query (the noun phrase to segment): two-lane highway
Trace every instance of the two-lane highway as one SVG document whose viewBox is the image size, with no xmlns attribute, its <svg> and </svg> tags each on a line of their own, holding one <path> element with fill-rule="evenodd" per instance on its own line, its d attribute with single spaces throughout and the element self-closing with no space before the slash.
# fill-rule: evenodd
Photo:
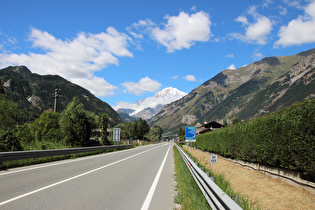
<svg viewBox="0 0 315 210">
<path fill-rule="evenodd" d="M 4 171 L 0 171 L 0 209 L 171 209 L 175 207 L 173 199 L 174 195 L 173 156 L 172 144 L 166 143 L 161 144 L 150 145 L 122 151 L 87 157 L 50 163 Z"/>
</svg>

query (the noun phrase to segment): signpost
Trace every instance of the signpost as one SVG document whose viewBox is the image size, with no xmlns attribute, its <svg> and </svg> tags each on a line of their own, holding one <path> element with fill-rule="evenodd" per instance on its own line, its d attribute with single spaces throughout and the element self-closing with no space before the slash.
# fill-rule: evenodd
<svg viewBox="0 0 315 210">
<path fill-rule="evenodd" d="M 119 141 L 120 143 L 120 132 L 121 132 L 120 128 L 113 128 L 113 141 L 116 142 L 117 142 L 117 145 Z"/>
<path fill-rule="evenodd" d="M 185 127 L 185 142 L 196 142 L 196 127 Z"/>
<path fill-rule="evenodd" d="M 218 156 L 216 155 L 211 154 L 210 157 L 210 163 L 218 163 Z"/>
<path fill-rule="evenodd" d="M 211 168 L 211 163 L 218 163 L 218 155 L 210 154 L 209 169 L 209 174 L 210 176 Z"/>
</svg>

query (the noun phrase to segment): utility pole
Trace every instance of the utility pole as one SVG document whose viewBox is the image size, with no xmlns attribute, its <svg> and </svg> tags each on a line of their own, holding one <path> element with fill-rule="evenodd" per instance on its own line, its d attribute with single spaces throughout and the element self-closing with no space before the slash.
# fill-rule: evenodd
<svg viewBox="0 0 315 210">
<path fill-rule="evenodd" d="M 59 97 L 58 92 L 59 91 L 61 90 L 57 88 L 56 90 L 55 88 L 55 92 L 54 99 L 55 97 L 54 104 L 54 112 L 56 112 L 56 107 L 57 103 L 56 105 L 57 99 Z"/>
</svg>

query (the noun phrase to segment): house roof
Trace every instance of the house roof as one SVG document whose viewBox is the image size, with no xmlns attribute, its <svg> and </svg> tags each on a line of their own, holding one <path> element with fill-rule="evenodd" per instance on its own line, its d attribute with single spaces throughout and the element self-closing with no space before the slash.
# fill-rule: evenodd
<svg viewBox="0 0 315 210">
<path fill-rule="evenodd" d="M 225 127 L 225 126 L 221 124 L 214 121 L 207 123 L 201 126 L 200 125 L 198 128 L 196 124 L 197 129 L 197 133 L 203 133 L 218 129 L 224 127 Z"/>
</svg>

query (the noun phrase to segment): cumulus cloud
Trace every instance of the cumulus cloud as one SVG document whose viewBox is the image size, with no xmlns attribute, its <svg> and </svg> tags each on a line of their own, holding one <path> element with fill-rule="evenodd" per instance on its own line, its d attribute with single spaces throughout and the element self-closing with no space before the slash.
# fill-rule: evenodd
<svg viewBox="0 0 315 210">
<path fill-rule="evenodd" d="M 159 90 L 162 85 L 162 84 L 157 81 L 150 79 L 147 75 L 147 77 L 140 79 L 137 83 L 135 82 L 127 82 L 120 84 L 125 87 L 129 93 L 136 95 L 140 95 L 146 92 L 154 92 L 158 90 Z"/>
<path fill-rule="evenodd" d="M 279 31 L 278 35 L 280 36 L 279 40 L 275 42 L 275 47 L 283 46 L 284 47 L 295 45 L 299 45 L 307 43 L 314 43 L 315 41 L 315 1 L 313 0 L 312 2 L 305 7 L 305 13 L 304 15 L 300 15 L 298 18 L 291 20 L 287 26 L 282 26 Z"/>
<path fill-rule="evenodd" d="M 185 78 L 185 80 L 194 82 L 197 81 L 194 75 L 186 75 Z"/>
<path fill-rule="evenodd" d="M 180 12 L 179 16 L 166 16 L 167 22 L 162 29 L 158 27 L 152 28 L 151 35 L 156 42 L 166 47 L 168 53 L 173 52 L 176 50 L 180 50 L 184 48 L 188 49 L 198 41 L 204 42 L 209 41 L 211 34 L 210 30 L 211 22 L 207 13 L 200 11 L 200 12 L 190 15 L 184 12 Z"/>
<path fill-rule="evenodd" d="M 236 22 L 238 22 L 242 23 L 243 27 L 245 27 L 245 32 L 244 34 L 238 33 L 232 33 L 231 36 L 233 38 L 238 39 L 244 42 L 259 44 L 266 44 L 268 36 L 271 32 L 272 28 L 272 21 L 268 18 L 257 13 L 255 5 L 246 12 L 250 15 L 255 19 L 255 22 L 251 23 L 248 20 L 246 16 L 242 15 L 235 19 Z"/>
<path fill-rule="evenodd" d="M 26 65 L 32 72 L 44 75 L 47 74 L 59 75 L 69 80 L 86 88 L 97 96 L 101 97 L 108 96 L 113 94 L 113 90 L 117 88 L 105 81 L 105 79 L 94 76 L 94 71 L 100 71 L 110 65 L 118 65 L 119 63 L 118 57 L 133 57 L 133 54 L 127 49 L 129 37 L 125 34 L 119 32 L 115 29 L 109 26 L 106 31 L 98 34 L 94 34 L 81 32 L 72 40 L 62 40 L 55 37 L 47 32 L 32 28 L 29 38 L 34 48 L 39 48 L 44 53 L 15 54 L 4 53 L 0 54 L 0 66 L 5 67 L 9 65 Z"/>
<path fill-rule="evenodd" d="M 211 22 L 207 13 L 201 11 L 190 15 L 190 14 L 184 12 L 180 12 L 179 16 L 165 16 L 167 23 L 155 24 L 152 20 L 148 19 L 139 21 L 126 28 L 129 33 L 135 38 L 139 40 L 144 38 L 145 33 L 147 35 L 157 43 L 166 47 L 169 53 L 179 50 L 184 49 L 188 49 L 196 43 L 194 42 L 204 42 L 208 41 L 212 35 L 210 30 Z M 195 11 L 197 7 L 192 7 L 191 11 Z"/>
</svg>

